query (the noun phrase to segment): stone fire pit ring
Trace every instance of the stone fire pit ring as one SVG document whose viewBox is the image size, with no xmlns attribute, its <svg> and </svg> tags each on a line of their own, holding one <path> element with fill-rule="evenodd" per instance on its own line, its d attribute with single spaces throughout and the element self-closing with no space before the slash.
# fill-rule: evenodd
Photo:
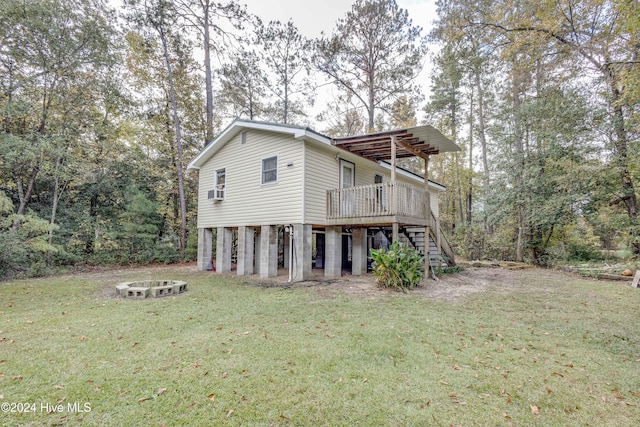
<svg viewBox="0 0 640 427">
<path fill-rule="evenodd" d="M 143 280 L 141 281 L 125 282 L 115 285 L 116 295 L 126 298 L 143 299 L 150 297 L 154 298 L 180 294 L 187 290 L 187 283 L 183 281 L 171 280 Z"/>
</svg>

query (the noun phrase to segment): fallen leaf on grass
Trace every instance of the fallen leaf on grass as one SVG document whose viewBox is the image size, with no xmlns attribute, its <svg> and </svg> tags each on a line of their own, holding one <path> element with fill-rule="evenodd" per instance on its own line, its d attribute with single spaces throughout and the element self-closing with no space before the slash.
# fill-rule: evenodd
<svg viewBox="0 0 640 427">
<path fill-rule="evenodd" d="M 234 409 L 230 409 L 227 413 L 226 416 L 229 417 L 236 411 Z"/>
<path fill-rule="evenodd" d="M 140 398 L 136 401 L 139 403 L 141 403 L 145 401 L 150 400 L 150 397 L 144 397 Z"/>
<path fill-rule="evenodd" d="M 212 401 L 213 403 L 215 399 L 215 395 L 216 394 L 212 393 L 207 396 L 208 400 Z"/>
<path fill-rule="evenodd" d="M 156 393 L 158 396 L 164 393 L 167 389 L 168 388 L 162 388 L 158 389 L 157 393 Z"/>
<path fill-rule="evenodd" d="M 13 376 L 12 379 L 21 380 L 23 379 L 23 376 L 21 375 L 16 375 L 18 376 Z"/>
<path fill-rule="evenodd" d="M 54 388 L 60 390 L 60 389 L 64 389 L 64 386 L 62 385 L 54 385 Z"/>
<path fill-rule="evenodd" d="M 533 405 L 530 405 L 531 413 L 534 415 L 539 415 L 540 411 L 540 410 L 537 406 Z"/>
<path fill-rule="evenodd" d="M 80 339 L 82 341 L 86 341 L 87 339 L 87 337 L 85 336 L 81 336 Z"/>
</svg>

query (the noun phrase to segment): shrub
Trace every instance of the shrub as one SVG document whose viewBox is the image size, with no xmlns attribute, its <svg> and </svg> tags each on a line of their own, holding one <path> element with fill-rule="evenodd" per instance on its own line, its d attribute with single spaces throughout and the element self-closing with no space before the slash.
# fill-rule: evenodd
<svg viewBox="0 0 640 427">
<path fill-rule="evenodd" d="M 371 254 L 373 261 L 373 271 L 377 278 L 379 286 L 399 290 L 406 292 L 418 285 L 424 274 L 423 259 L 419 252 L 399 242 L 395 242 L 386 250 L 383 248 L 378 250 L 371 249 Z"/>
</svg>

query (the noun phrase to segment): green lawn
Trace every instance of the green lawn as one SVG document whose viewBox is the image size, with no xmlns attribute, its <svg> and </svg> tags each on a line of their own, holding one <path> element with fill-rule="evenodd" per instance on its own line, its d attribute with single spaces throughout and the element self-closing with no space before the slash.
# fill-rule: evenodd
<svg viewBox="0 0 640 427">
<path fill-rule="evenodd" d="M 426 291 L 402 294 L 379 290 L 364 295 L 337 290 L 324 284 L 289 288 L 257 286 L 238 280 L 195 271 L 195 267 L 151 268 L 0 283 L 0 425 L 45 425 L 168 426 L 185 425 L 276 426 L 299 425 L 354 426 L 629 426 L 640 425 L 640 290 L 618 283 L 599 282 L 565 274 L 532 269 L 511 273 L 509 281 L 485 279 L 483 291 L 451 299 L 430 297 Z M 140 301 L 113 298 L 114 282 L 147 278 L 187 280 L 189 291 L 181 296 Z M 473 273 L 466 271 L 456 283 L 474 284 Z M 455 286 L 442 281 L 428 286 Z M 33 412 L 12 413 L 25 407 Z"/>
</svg>

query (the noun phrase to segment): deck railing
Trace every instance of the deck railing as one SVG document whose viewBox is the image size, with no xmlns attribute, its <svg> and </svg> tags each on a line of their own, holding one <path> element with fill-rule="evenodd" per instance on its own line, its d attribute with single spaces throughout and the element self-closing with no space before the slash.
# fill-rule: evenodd
<svg viewBox="0 0 640 427">
<path fill-rule="evenodd" d="M 328 190 L 327 195 L 327 220 L 334 220 L 350 218 L 366 218 L 388 216 L 400 216 L 424 219 L 430 219 L 429 192 L 405 183 L 396 182 L 395 185 L 388 183 L 374 184 L 370 185 Z"/>
</svg>

